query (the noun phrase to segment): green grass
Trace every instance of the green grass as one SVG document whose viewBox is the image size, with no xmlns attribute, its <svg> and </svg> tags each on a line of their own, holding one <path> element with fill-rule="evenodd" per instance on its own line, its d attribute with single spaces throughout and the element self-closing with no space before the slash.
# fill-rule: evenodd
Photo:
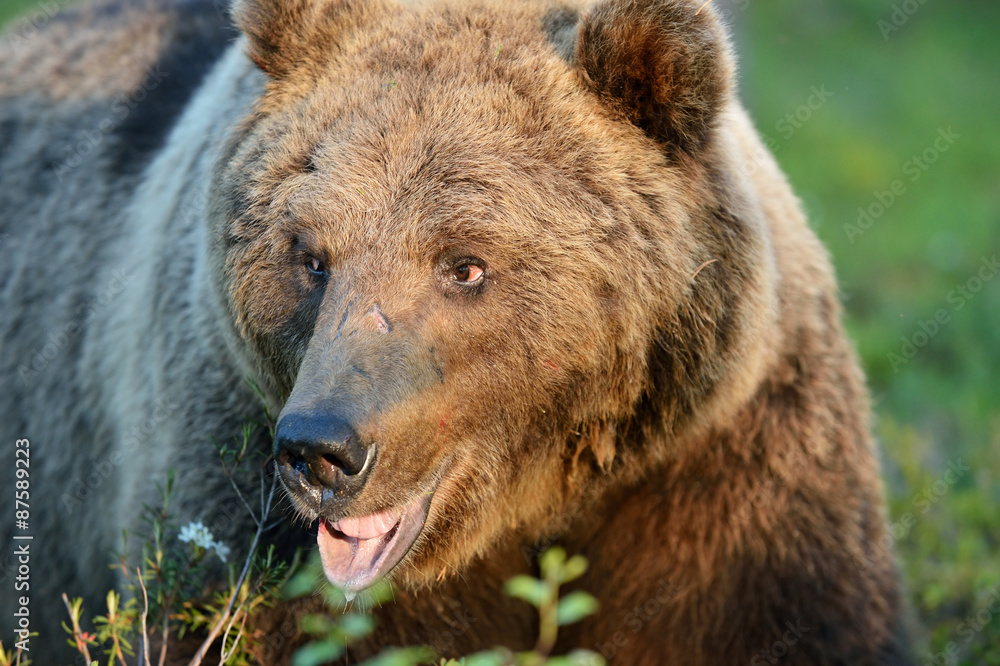
<svg viewBox="0 0 1000 666">
<path fill-rule="evenodd" d="M 982 1 L 909 0 L 918 10 L 885 39 L 878 26 L 904 0 L 800 0 L 794 3 L 757 0 L 714 0 L 718 7 L 735 18 L 738 28 L 743 96 L 761 132 L 775 141 L 777 157 L 804 202 L 816 230 L 829 247 L 840 278 L 849 330 L 861 353 L 875 401 L 892 520 L 902 526 L 894 539 L 918 618 L 921 664 L 953 645 L 957 664 L 1000 664 L 1000 618 L 986 610 L 1000 580 L 1000 276 L 987 280 L 973 297 L 949 300 L 949 293 L 976 276 L 983 259 L 1000 253 L 1000 41 L 994 36 L 1000 21 L 1000 4 Z M 844 227 L 856 223 L 859 207 L 868 207 L 898 179 L 906 189 L 862 235 L 850 239 Z M 940 129 L 950 129 L 959 136 L 916 181 L 903 165 L 932 146 Z M 912 339 L 942 309 L 948 318 L 907 363 L 893 363 L 892 353 L 900 356 L 904 338 Z M 807 102 L 812 86 L 833 92 L 790 137 L 781 120 Z M 25 0 L 5 0 L 0 9 L 0 22 L 43 5 Z M 949 460 L 971 468 L 950 484 L 945 478 Z"/>
<path fill-rule="evenodd" d="M 921 664 L 955 644 L 957 659 L 949 663 L 1000 664 L 1000 614 L 988 612 L 989 596 L 1000 584 L 1000 345 L 1000 275 L 985 281 L 971 299 L 951 290 L 975 277 L 983 259 L 1000 254 L 1000 84 L 1000 44 L 993 33 L 1000 22 L 1000 6 L 992 3 L 928 0 L 885 40 L 877 21 L 891 18 L 893 2 L 870 0 L 774 2 L 715 0 L 737 19 L 741 41 L 743 95 L 760 130 L 778 142 L 777 157 L 808 209 L 813 225 L 834 256 L 847 313 L 847 325 L 862 355 L 875 403 L 892 519 L 898 522 L 912 515 L 913 524 L 894 539 L 918 617 Z M 859 207 L 868 207 L 899 178 L 907 190 L 861 235 L 850 239 L 843 225 L 857 223 Z M 939 128 L 949 128 L 960 137 L 915 181 L 902 169 L 912 156 L 932 147 Z M 823 85 L 835 94 L 789 137 L 776 124 L 806 101 L 811 87 Z M 904 337 L 923 343 L 919 328 L 943 308 L 948 318 L 907 363 L 899 363 Z M 950 485 L 944 479 L 949 460 L 972 468 Z"/>
<path fill-rule="evenodd" d="M 38 11 L 44 13 L 46 7 L 51 8 L 58 6 L 65 6 L 67 0 L 4 0 L 0 7 L 0 25 L 6 24 L 10 20 L 23 15 L 28 18 L 34 17 Z"/>
</svg>

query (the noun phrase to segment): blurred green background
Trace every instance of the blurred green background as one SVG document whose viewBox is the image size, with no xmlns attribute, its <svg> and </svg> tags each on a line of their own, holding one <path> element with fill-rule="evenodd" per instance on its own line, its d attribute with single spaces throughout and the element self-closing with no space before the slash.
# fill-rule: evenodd
<svg viewBox="0 0 1000 666">
<path fill-rule="evenodd" d="M 713 0 L 735 27 L 741 64 L 741 92 L 760 132 L 765 135 L 805 206 L 814 227 L 831 252 L 840 280 L 849 331 L 859 347 L 872 391 L 893 529 L 885 541 L 896 546 L 918 621 L 918 664 L 1000 664 L 1000 613 L 989 611 L 1000 597 L 1000 274 L 1000 220 L 1000 4 L 989 2 L 926 0 L 802 0 L 778 3 L 759 0 Z"/>
<path fill-rule="evenodd" d="M 885 543 L 896 546 L 916 615 L 919 664 L 1000 664 L 1000 614 L 988 608 L 1000 595 L 1000 277 L 993 262 L 1000 248 L 1000 4 L 979 0 L 802 0 L 776 3 L 759 0 L 713 0 L 734 27 L 740 60 L 742 97 L 804 203 L 816 231 L 830 249 L 838 271 L 849 328 L 863 358 L 874 398 L 893 528 Z M 55 1 L 2 0 L 0 22 L 64 3 Z"/>
</svg>

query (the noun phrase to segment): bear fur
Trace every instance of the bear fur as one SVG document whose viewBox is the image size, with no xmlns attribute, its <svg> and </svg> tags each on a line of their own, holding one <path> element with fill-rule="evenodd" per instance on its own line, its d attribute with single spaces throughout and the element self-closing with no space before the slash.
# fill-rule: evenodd
<svg viewBox="0 0 1000 666">
<path fill-rule="evenodd" d="M 392 573 L 397 600 L 377 610 L 379 629 L 350 655 L 353 661 L 388 645 L 431 644 L 449 656 L 498 645 L 528 649 L 538 633 L 533 609 L 502 594 L 504 579 L 537 570 L 537 550 L 554 543 L 588 558 L 591 569 L 576 585 L 598 597 L 600 612 L 561 631 L 558 651 L 585 646 L 620 664 L 909 664 L 900 589 L 891 552 L 880 546 L 886 523 L 864 379 L 843 330 L 833 270 L 786 181 L 735 96 L 735 59 L 713 8 L 685 0 L 600 0 L 592 6 L 556 1 L 237 0 L 231 15 L 201 0 L 153 0 L 128 4 L 103 0 L 59 13 L 36 35 L 9 31 L 0 46 L 0 261 L 4 466 L 13 471 L 13 440 L 31 440 L 31 602 L 36 664 L 63 660 L 59 593 L 83 596 L 94 613 L 115 579 L 108 566 L 123 529 L 139 530 L 139 506 L 155 505 L 168 469 L 177 470 L 177 521 L 201 520 L 235 549 L 253 532 L 209 441 L 229 441 L 263 411 L 246 379 L 260 385 L 273 412 L 327 410 L 376 456 L 362 489 L 335 509 L 313 508 L 286 482 L 287 506 L 307 524 L 370 515 L 421 495 L 431 497 L 419 536 Z M 294 603 L 260 619 L 272 663 L 284 662 L 299 640 L 288 619 L 305 610 Z M 5 543 L 14 543 L 13 497 L 0 500 Z M 288 547 L 311 538 L 300 523 L 272 538 Z M 14 600 L 5 593 L 0 628 L 10 637 Z M 483 273 L 473 286 L 459 278 L 471 264 Z M 12 585 L 17 563 L 8 557 L 4 586 Z"/>
</svg>

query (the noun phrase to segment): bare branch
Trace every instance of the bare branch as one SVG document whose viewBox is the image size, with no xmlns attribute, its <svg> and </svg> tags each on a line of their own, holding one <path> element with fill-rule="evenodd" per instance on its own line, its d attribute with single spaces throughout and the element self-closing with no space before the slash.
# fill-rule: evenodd
<svg viewBox="0 0 1000 666">
<path fill-rule="evenodd" d="M 236 583 L 223 613 L 187 666 L 200 666 L 208 650 L 223 630 L 223 627 L 228 621 L 240 589 L 248 574 L 269 514 L 272 504 L 277 481 L 277 477 L 273 476 L 270 489 L 261 519 L 257 524 L 258 528 L 255 534 L 241 573 Z"/>
</svg>

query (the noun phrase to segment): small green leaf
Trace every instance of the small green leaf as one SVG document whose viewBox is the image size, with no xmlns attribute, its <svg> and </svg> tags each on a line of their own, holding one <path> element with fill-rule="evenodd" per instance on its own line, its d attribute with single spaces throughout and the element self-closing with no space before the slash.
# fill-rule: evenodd
<svg viewBox="0 0 1000 666">
<path fill-rule="evenodd" d="M 461 662 L 453 662 L 454 664 L 462 666 L 503 666 L 508 663 L 511 657 L 509 651 L 502 649 L 496 649 L 488 651 L 480 652 L 463 657 Z"/>
<path fill-rule="evenodd" d="M 569 582 L 578 578 L 588 569 L 588 562 L 585 557 L 578 555 L 573 555 L 565 564 L 563 571 L 563 575 L 560 582 L 563 583 Z"/>
<path fill-rule="evenodd" d="M 565 625 L 577 622 L 583 618 L 596 612 L 598 608 L 598 602 L 593 596 L 586 592 L 582 591 L 577 591 L 571 593 L 560 600 L 557 610 L 557 620 L 559 625 Z"/>
<path fill-rule="evenodd" d="M 570 652 L 567 656 L 573 666 L 606 666 L 606 660 L 599 654 L 590 650 L 582 649 L 578 649 Z"/>
<path fill-rule="evenodd" d="M 341 630 L 349 642 L 361 637 L 368 635 L 374 628 L 375 624 L 373 619 L 370 615 L 357 613 L 345 613 L 339 620 L 339 625 Z"/>
<path fill-rule="evenodd" d="M 292 660 L 292 666 L 319 666 L 338 658 L 343 654 L 343 647 L 335 643 L 327 641 L 312 642 L 296 652 Z"/>
<path fill-rule="evenodd" d="M 551 657 L 545 662 L 546 666 L 605 666 L 606 662 L 601 656 L 593 652 L 586 650 L 575 650 L 566 655 Z"/>
<path fill-rule="evenodd" d="M 541 605 L 547 594 L 547 587 L 545 582 L 526 575 L 518 575 L 508 580 L 505 585 L 505 590 L 509 596 L 521 599 L 537 607 Z"/>
<path fill-rule="evenodd" d="M 383 651 L 377 656 L 362 663 L 360 666 L 416 666 L 419 664 L 431 663 L 435 657 L 434 651 L 427 647 L 410 647 L 406 648 L 390 648 Z"/>
<path fill-rule="evenodd" d="M 573 662 L 572 662 L 568 656 L 553 656 L 544 661 L 545 666 L 574 666 Z"/>
<path fill-rule="evenodd" d="M 312 635 L 328 635 L 336 624 L 332 618 L 318 614 L 309 614 L 299 619 L 299 626 L 303 632 Z"/>
<path fill-rule="evenodd" d="M 108 616 L 113 616 L 116 614 L 118 602 L 118 598 L 114 590 L 110 590 L 107 595 L 106 600 L 108 611 Z"/>
<path fill-rule="evenodd" d="M 301 597 L 312 594 L 316 589 L 317 585 L 317 581 L 315 577 L 311 572 L 303 571 L 291 577 L 283 587 L 281 591 L 282 598 L 287 599 L 291 599 Z"/>
<path fill-rule="evenodd" d="M 563 548 L 558 546 L 554 546 L 540 555 L 539 562 L 542 574 L 544 578 L 556 577 L 561 570 L 566 560 L 566 554 Z"/>
</svg>

